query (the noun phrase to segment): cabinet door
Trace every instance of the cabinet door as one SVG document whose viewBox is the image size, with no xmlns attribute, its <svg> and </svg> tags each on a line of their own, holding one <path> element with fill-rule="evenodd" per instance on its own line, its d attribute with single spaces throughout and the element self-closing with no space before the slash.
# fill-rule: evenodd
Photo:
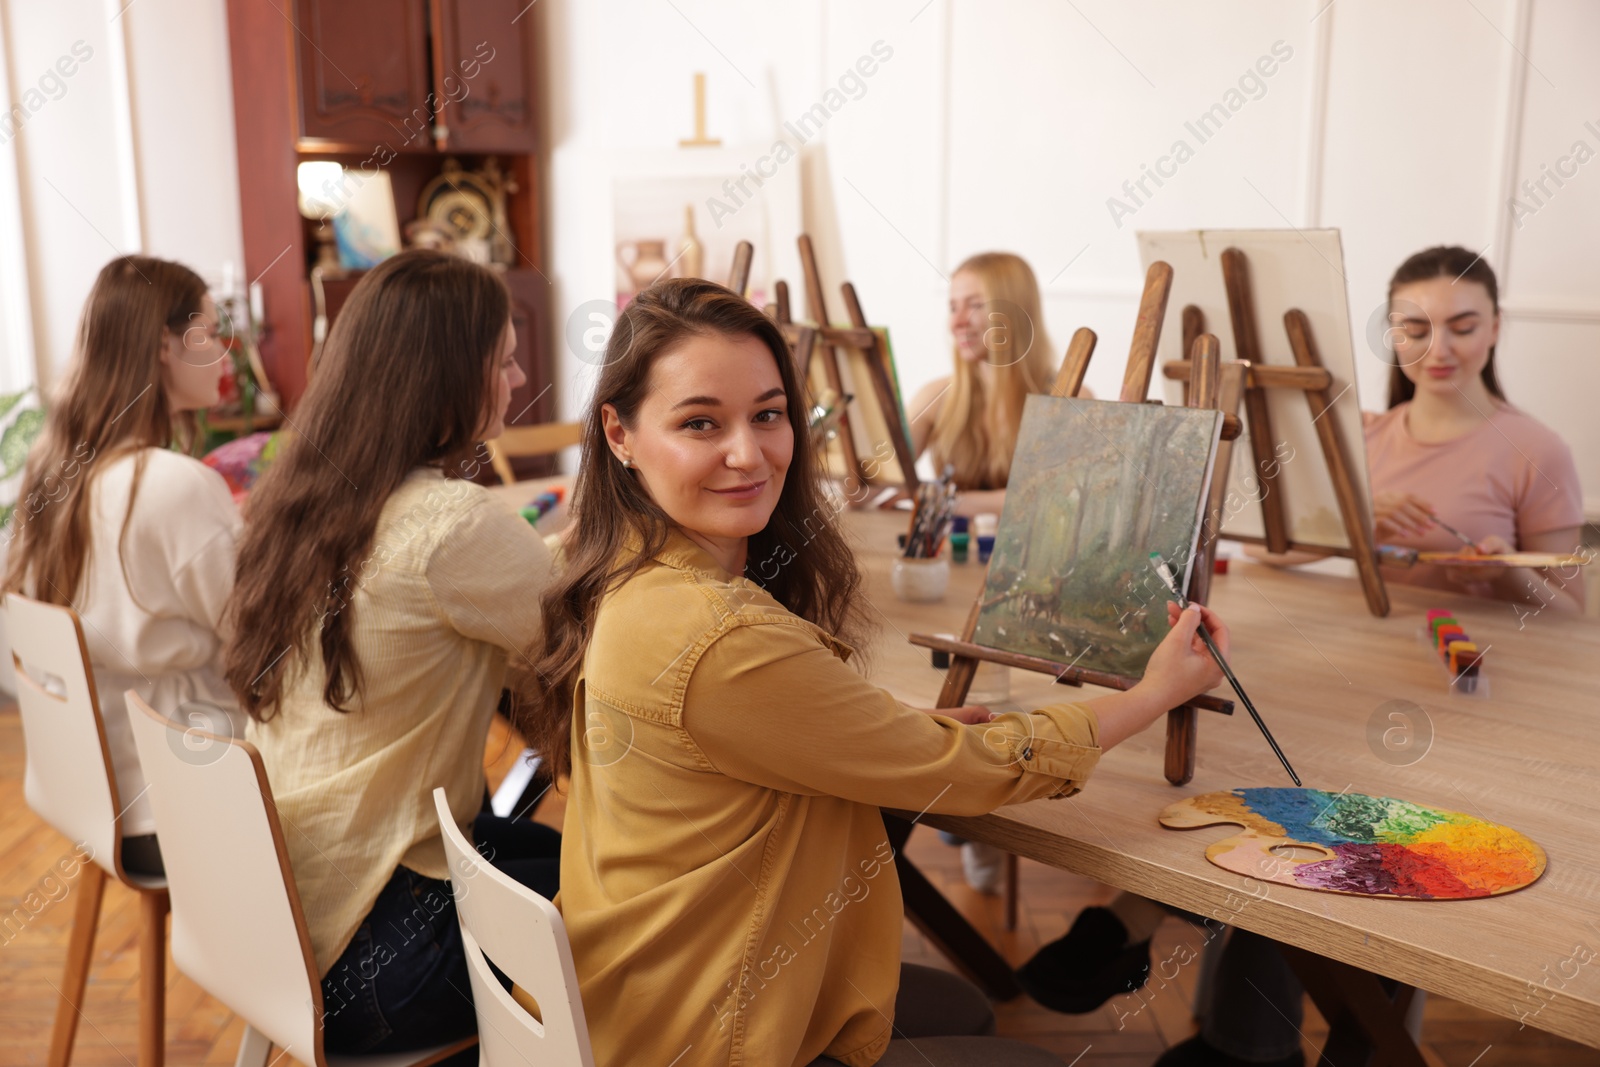
<svg viewBox="0 0 1600 1067">
<path fill-rule="evenodd" d="M 428 57 L 428 15 L 426 0 L 296 0 L 296 15 L 302 139 L 336 143 L 351 151 L 370 152 L 382 145 L 396 151 L 432 151 L 433 104 Z"/>
<path fill-rule="evenodd" d="M 434 81 L 443 116 L 440 124 L 447 130 L 438 147 L 446 151 L 531 153 L 537 150 L 534 89 L 537 60 L 534 14 L 527 0 L 433 0 L 436 47 Z"/>
</svg>

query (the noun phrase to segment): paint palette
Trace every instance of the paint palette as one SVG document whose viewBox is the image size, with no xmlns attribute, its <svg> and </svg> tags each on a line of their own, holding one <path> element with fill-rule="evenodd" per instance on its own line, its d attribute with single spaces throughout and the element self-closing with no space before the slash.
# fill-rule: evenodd
<svg viewBox="0 0 1600 1067">
<path fill-rule="evenodd" d="M 1167 807 L 1158 818 L 1164 827 L 1184 829 L 1233 823 L 1244 827 L 1242 832 L 1207 846 L 1206 859 L 1225 870 L 1284 885 L 1354 895 L 1436 900 L 1478 898 L 1506 893 L 1529 885 L 1540 877 L 1548 864 L 1543 849 L 1516 830 L 1469 815 L 1391 798 L 1299 788 L 1243 788 L 1191 797 Z"/>
<path fill-rule="evenodd" d="M 1539 568 L 1551 568 L 1587 565 L 1592 560 L 1591 556 L 1556 553 L 1520 552 L 1496 554 L 1478 554 L 1449 551 L 1419 551 L 1416 557 L 1417 562 L 1454 567 L 1506 568 L 1516 567 Z"/>
</svg>

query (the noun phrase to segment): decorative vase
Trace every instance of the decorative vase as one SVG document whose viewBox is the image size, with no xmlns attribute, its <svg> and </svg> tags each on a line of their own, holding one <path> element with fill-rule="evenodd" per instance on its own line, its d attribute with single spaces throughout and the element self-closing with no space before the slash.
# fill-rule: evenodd
<svg viewBox="0 0 1600 1067">
<path fill-rule="evenodd" d="M 623 268 L 635 292 L 641 291 L 664 275 L 669 265 L 665 252 L 666 242 L 662 240 L 647 239 L 634 242 L 624 242 L 618 245 L 616 254 L 618 262 Z M 632 258 L 627 255 L 631 250 Z"/>
<path fill-rule="evenodd" d="M 679 246 L 677 277 L 683 278 L 702 278 L 703 258 L 703 247 L 696 234 L 694 223 L 694 207 L 692 203 L 684 205 L 684 234 Z"/>
</svg>

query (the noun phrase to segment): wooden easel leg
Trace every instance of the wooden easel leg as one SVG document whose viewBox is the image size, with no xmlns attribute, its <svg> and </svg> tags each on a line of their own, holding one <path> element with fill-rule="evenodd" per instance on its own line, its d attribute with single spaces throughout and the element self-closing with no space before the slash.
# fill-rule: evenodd
<svg viewBox="0 0 1600 1067">
<path fill-rule="evenodd" d="M 1342 517 L 1369 609 L 1374 616 L 1385 617 L 1389 611 L 1387 592 L 1378 566 L 1371 528 L 1367 519 L 1366 502 L 1355 489 L 1354 469 L 1338 423 L 1331 413 L 1332 401 L 1327 390 L 1307 390 L 1306 394 Z M 1322 367 L 1307 317 L 1298 309 L 1290 309 L 1284 316 L 1284 324 L 1297 365 L 1304 367 Z"/>
<path fill-rule="evenodd" d="M 888 371 L 888 356 L 880 338 L 875 334 L 874 345 L 863 353 L 879 406 L 892 439 L 891 443 L 901 471 L 902 483 L 908 493 L 915 494 L 919 481 L 915 469 L 916 456 L 912 455 L 908 428 L 902 424 L 901 407 Z M 860 329 L 871 330 L 853 284 L 846 281 L 840 288 L 851 324 Z"/>
<path fill-rule="evenodd" d="M 949 960 L 992 999 L 1003 1002 L 1023 993 L 1011 966 L 904 854 L 904 845 L 914 827 L 909 821 L 886 814 L 884 818 L 889 841 L 895 852 L 895 862 L 907 918 Z"/>
<path fill-rule="evenodd" d="M 165 1009 L 167 918 L 170 905 L 168 892 L 140 892 L 140 993 L 138 1066 L 143 1067 L 163 1067 L 165 1046 L 164 1033 Z"/>
<path fill-rule="evenodd" d="M 1171 785 L 1178 786 L 1186 784 L 1193 778 L 1196 761 L 1198 712 L 1194 708 L 1185 706 L 1169 711 L 1167 719 L 1167 733 L 1164 770 L 1165 776 Z"/>
<path fill-rule="evenodd" d="M 1284 943 L 1280 949 L 1329 1025 L 1329 1034 L 1318 1063 L 1350 1067 L 1374 1064 L 1386 1067 L 1437 1067 L 1437 1062 L 1418 1047 L 1405 1027 L 1405 1013 L 1415 992 L 1413 988 Z"/>
<path fill-rule="evenodd" d="M 1266 390 L 1250 384 L 1245 390 L 1244 401 L 1248 422 L 1255 477 L 1261 482 L 1264 531 L 1268 550 L 1276 554 L 1287 552 L 1290 546 L 1286 510 L 1282 503 Z M 1237 247 L 1223 250 L 1220 258 L 1238 359 L 1255 366 L 1264 364 L 1256 329 L 1256 320 L 1247 257 Z"/>
<path fill-rule="evenodd" d="M 86 863 L 82 868 L 77 890 L 78 896 L 67 954 L 47 1063 L 49 1067 L 66 1067 L 70 1060 L 89 972 L 106 877 L 104 870 L 93 863 Z"/>
</svg>

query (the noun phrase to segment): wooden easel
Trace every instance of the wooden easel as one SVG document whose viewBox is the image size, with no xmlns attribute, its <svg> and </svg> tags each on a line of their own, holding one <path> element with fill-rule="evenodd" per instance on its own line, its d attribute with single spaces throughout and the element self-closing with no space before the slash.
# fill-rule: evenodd
<svg viewBox="0 0 1600 1067">
<path fill-rule="evenodd" d="M 1242 429 L 1236 415 L 1245 368 L 1236 362 L 1223 368 L 1219 361 L 1217 338 L 1203 333 L 1195 338 L 1188 363 L 1194 369 L 1187 406 L 1218 409 L 1225 417 L 1200 540 L 1191 570 L 1189 599 L 1205 603 L 1216 549 L 1216 536 L 1206 536 L 1205 529 L 1215 529 L 1226 495 L 1227 463 L 1231 458 L 1231 442 Z M 952 659 L 936 707 L 958 707 L 963 705 L 980 660 L 1054 675 L 1059 683 L 1073 685 L 1091 684 L 1118 690 L 1129 690 L 1140 679 L 1097 671 L 973 644 L 984 598 L 980 592 L 958 640 L 923 634 L 911 634 L 911 643 L 952 653 Z M 1120 397 L 1123 402 L 1144 403 L 1172 279 L 1171 266 L 1157 261 L 1148 272 Z M 1164 774 L 1173 785 L 1181 785 L 1192 779 L 1196 753 L 1197 709 L 1232 713 L 1233 702 L 1204 694 L 1169 713 Z M 1097 339 L 1092 331 L 1081 327 L 1073 336 L 1050 396 L 1075 396 L 1081 385 Z"/>
<path fill-rule="evenodd" d="M 1220 256 L 1238 359 L 1248 368 L 1245 378 L 1244 398 L 1256 475 L 1261 481 L 1264 537 L 1229 534 L 1232 539 L 1265 545 L 1272 554 L 1300 550 L 1354 559 L 1369 609 L 1374 616 L 1385 617 L 1390 609 L 1387 593 L 1379 568 L 1364 497 L 1355 487 L 1352 462 L 1337 421 L 1332 416 L 1331 375 L 1323 365 L 1305 313 L 1294 307 L 1284 314 L 1284 324 L 1296 367 L 1268 366 L 1262 359 L 1247 258 L 1239 248 L 1227 248 Z M 1274 448 L 1266 390 L 1275 388 L 1300 390 L 1305 394 L 1329 473 L 1350 547 L 1341 549 L 1300 543 L 1290 540 Z M 1184 352 L 1190 352 L 1188 339 L 1205 328 L 1203 311 L 1191 304 L 1183 309 Z M 1165 363 L 1162 374 L 1168 379 L 1191 380 L 1193 372 L 1190 359 Z"/>
<path fill-rule="evenodd" d="M 908 917 L 929 940 L 996 999 L 1008 999 L 1020 990 L 1007 963 L 902 853 L 910 827 L 899 819 L 887 821 Z M 1240 362 L 1219 363 L 1219 344 L 1214 336 L 1198 334 L 1188 341 L 1193 371 L 1187 406 L 1215 408 L 1224 414 L 1224 426 L 1188 589 L 1190 599 L 1204 603 L 1208 595 L 1216 544 L 1215 534 L 1225 500 L 1232 443 L 1243 429 L 1237 415 L 1246 369 Z M 922 633 L 909 636 L 913 644 L 953 654 L 936 707 L 963 706 L 980 660 L 1053 675 L 1058 683 L 1079 686 L 1085 683 L 1120 690 L 1130 689 L 1138 680 L 977 645 L 973 641 L 984 598 L 980 591 L 958 641 Z M 1123 402 L 1145 403 L 1172 278 L 1170 265 L 1158 261 L 1149 268 L 1120 397 Z M 1199 709 L 1232 714 L 1233 702 L 1203 694 L 1168 713 L 1164 774 L 1174 786 L 1186 783 L 1194 774 Z M 1092 330 L 1081 328 L 1074 334 L 1050 394 L 1059 397 L 1078 395 L 1097 340 Z M 1018 872 L 1015 854 L 1006 856 L 1005 922 L 1008 929 L 1016 929 Z"/>
<path fill-rule="evenodd" d="M 831 325 L 810 236 L 801 234 L 798 243 L 811 323 L 798 323 L 793 320 L 787 284 L 782 280 L 775 282 L 775 304 L 769 309 L 795 352 L 800 379 L 807 382 L 812 358 L 820 351 L 828 386 L 844 405 L 848 399 L 842 378 L 840 348 L 852 348 L 864 353 L 872 390 L 886 423 L 905 491 L 914 494 L 919 484 L 907 426 L 902 421 L 899 400 L 888 373 L 889 355 L 882 336 L 871 329 L 852 283 L 842 283 L 841 292 L 851 324 L 848 328 Z M 837 437 L 845 459 L 847 496 L 856 500 L 857 488 L 869 484 L 869 474 L 857 450 L 847 411 L 840 414 Z"/>
<path fill-rule="evenodd" d="M 747 298 L 753 260 L 753 244 L 747 240 L 741 240 L 736 244 L 727 287 L 742 297 Z"/>
</svg>

